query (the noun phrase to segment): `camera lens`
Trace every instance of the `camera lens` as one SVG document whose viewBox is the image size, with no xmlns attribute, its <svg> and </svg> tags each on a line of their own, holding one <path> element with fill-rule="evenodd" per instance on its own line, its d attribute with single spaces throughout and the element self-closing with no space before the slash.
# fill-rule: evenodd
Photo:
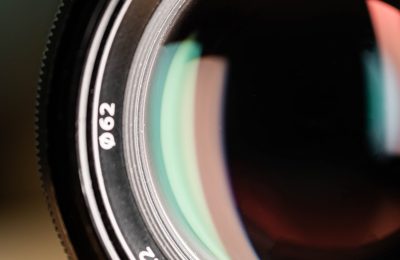
<svg viewBox="0 0 400 260">
<path fill-rule="evenodd" d="M 47 67 L 39 108 L 39 135 L 44 169 L 55 210 L 63 215 L 58 220 L 73 253 L 80 257 L 91 254 L 110 258 L 177 259 L 398 259 L 400 243 L 400 156 L 400 20 L 399 5 L 394 1 L 366 0 L 340 1 L 216 0 L 210 1 L 156 0 L 150 1 L 111 1 L 107 3 L 71 1 L 60 23 L 59 35 L 50 49 L 53 53 Z M 71 219 L 68 215 L 78 212 L 79 217 Z"/>
</svg>

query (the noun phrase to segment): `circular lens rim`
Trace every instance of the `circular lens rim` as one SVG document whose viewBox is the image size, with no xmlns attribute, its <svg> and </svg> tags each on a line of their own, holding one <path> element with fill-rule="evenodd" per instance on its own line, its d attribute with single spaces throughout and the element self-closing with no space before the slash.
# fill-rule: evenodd
<svg viewBox="0 0 400 260">
<path fill-rule="evenodd" d="M 191 1 L 185 0 L 164 0 L 160 4 L 146 28 L 139 45 L 138 50 L 132 63 L 125 96 L 124 115 L 124 139 L 127 143 L 125 150 L 127 165 L 132 187 L 139 205 L 148 225 L 158 242 L 163 245 L 167 252 L 168 257 L 172 259 L 208 259 L 213 258 L 209 253 L 202 249 L 188 236 L 182 235 L 184 232 L 179 231 L 179 226 L 168 216 L 167 211 L 162 205 L 166 205 L 161 196 L 157 194 L 153 177 L 150 169 L 148 149 L 144 131 L 147 118 L 146 111 L 146 98 L 151 79 L 152 72 L 159 52 L 174 24 L 191 4 Z"/>
</svg>

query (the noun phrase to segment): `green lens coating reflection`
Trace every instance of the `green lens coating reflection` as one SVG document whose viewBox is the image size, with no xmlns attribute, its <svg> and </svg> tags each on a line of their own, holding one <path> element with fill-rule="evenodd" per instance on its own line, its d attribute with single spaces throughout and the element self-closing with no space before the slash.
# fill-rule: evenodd
<svg viewBox="0 0 400 260">
<path fill-rule="evenodd" d="M 201 53 L 201 47 L 195 40 L 189 39 L 182 42 L 165 46 L 159 58 L 153 81 L 149 107 L 150 115 L 150 133 L 152 148 L 152 156 L 160 183 L 169 203 L 173 205 L 175 211 L 187 224 L 195 235 L 208 249 L 214 255 L 219 259 L 229 259 L 228 255 L 221 242 L 209 212 L 202 187 L 196 152 L 195 136 L 195 94 L 197 74 Z"/>
<path fill-rule="evenodd" d="M 383 108 L 384 104 L 384 94 L 382 88 L 383 77 L 382 73 L 381 62 L 379 55 L 376 50 L 373 52 L 367 52 L 363 54 L 365 71 L 368 94 L 367 98 L 368 102 L 368 114 L 369 132 L 369 136 L 372 147 L 372 151 L 378 154 L 383 154 L 385 149 L 385 131 L 384 127 L 385 123 L 385 112 Z"/>
</svg>

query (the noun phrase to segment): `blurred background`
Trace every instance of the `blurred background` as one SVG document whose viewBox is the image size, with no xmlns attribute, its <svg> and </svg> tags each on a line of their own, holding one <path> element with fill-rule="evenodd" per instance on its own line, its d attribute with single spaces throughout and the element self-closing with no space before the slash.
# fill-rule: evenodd
<svg viewBox="0 0 400 260">
<path fill-rule="evenodd" d="M 27 259 L 66 259 L 65 255 L 53 227 L 42 192 L 38 175 L 35 154 L 34 115 L 35 93 L 41 57 L 49 30 L 59 1 L 55 0 L 0 0 L 0 158 L 0 259 L 10 260 Z"/>
</svg>

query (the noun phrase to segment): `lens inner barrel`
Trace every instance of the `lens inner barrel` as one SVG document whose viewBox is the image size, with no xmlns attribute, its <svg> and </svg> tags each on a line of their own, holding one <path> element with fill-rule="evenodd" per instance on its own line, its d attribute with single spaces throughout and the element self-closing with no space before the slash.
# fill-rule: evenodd
<svg viewBox="0 0 400 260">
<path fill-rule="evenodd" d="M 400 215 L 400 10 L 392 3 L 378 0 L 294 1 L 199 0 L 195 2 L 176 24 L 158 57 L 149 99 L 149 128 L 150 152 L 156 171 L 160 172 L 160 185 L 176 217 L 219 259 L 235 258 L 222 233 L 222 221 L 214 214 L 227 203 L 226 212 L 241 220 L 236 232 L 244 237 L 239 244 L 250 241 L 259 257 L 313 259 L 325 254 L 338 256 L 377 257 L 399 245 Z"/>
</svg>

